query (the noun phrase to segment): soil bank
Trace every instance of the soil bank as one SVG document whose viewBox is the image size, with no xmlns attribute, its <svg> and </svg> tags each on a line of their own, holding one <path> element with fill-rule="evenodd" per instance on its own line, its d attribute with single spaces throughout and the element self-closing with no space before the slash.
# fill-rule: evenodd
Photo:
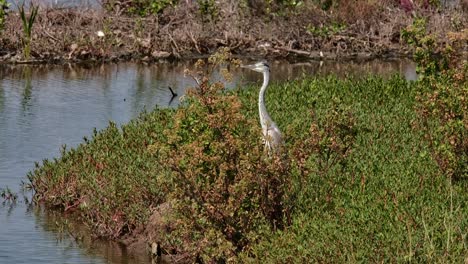
<svg viewBox="0 0 468 264">
<path fill-rule="evenodd" d="M 23 29 L 19 13 L 12 7 L 6 18 L 5 26 L 0 36 L 0 63 L 49 63 L 133 60 L 152 61 L 164 59 L 174 59 L 204 57 L 214 52 L 220 47 L 229 47 L 234 54 L 256 58 L 297 58 L 322 60 L 327 59 L 363 59 L 405 57 L 411 56 L 411 52 L 400 36 L 401 30 L 412 24 L 414 16 L 426 16 L 428 20 L 428 31 L 442 38 L 449 32 L 466 28 L 468 18 L 467 11 L 460 6 L 450 8 L 416 7 L 408 10 L 400 4 L 390 1 L 379 3 L 359 1 L 355 4 L 344 2 L 334 8 L 324 11 L 318 5 L 306 4 L 299 7 L 279 8 L 271 10 L 264 6 L 256 6 L 253 0 L 247 7 L 227 1 L 217 2 L 216 10 L 209 14 L 200 12 L 200 8 L 197 3 L 190 1 L 183 1 L 164 9 L 161 13 L 145 17 L 125 15 L 117 10 L 68 8 L 69 9 L 48 9 L 41 6 L 32 30 L 31 55 L 30 60 L 25 60 L 23 54 Z"/>
</svg>

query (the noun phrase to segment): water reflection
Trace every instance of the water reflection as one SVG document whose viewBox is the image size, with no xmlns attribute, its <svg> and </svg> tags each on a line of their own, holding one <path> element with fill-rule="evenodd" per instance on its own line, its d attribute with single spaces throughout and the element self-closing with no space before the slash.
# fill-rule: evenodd
<svg viewBox="0 0 468 264">
<path fill-rule="evenodd" d="M 5 99 L 4 90 L 1 83 L 0 84 L 0 113 L 4 111 Z M 0 117 L 1 119 L 1 115 Z"/>
<path fill-rule="evenodd" d="M 18 6 L 24 3 L 26 7 L 29 7 L 31 3 L 38 5 L 44 8 L 54 8 L 58 9 L 63 8 L 77 8 L 75 7 L 84 8 L 95 8 L 93 9 L 101 8 L 103 2 L 99 0 L 43 0 L 39 1 L 27 0 L 7 0 L 7 4 L 9 2 L 14 9 Z"/>
<path fill-rule="evenodd" d="M 0 263 L 13 263 L 18 264 L 25 263 L 79 263 L 105 263 L 104 257 L 93 254 L 88 255 L 84 252 L 69 239 L 65 239 L 61 240 L 57 239 L 57 231 L 48 232 L 44 225 L 52 225 L 56 223 L 42 216 L 37 214 L 38 207 L 34 207 L 23 201 L 19 201 L 15 204 L 6 204 L 0 205 L 0 222 L 2 227 L 0 230 Z"/>
<path fill-rule="evenodd" d="M 410 80 L 415 80 L 416 76 L 414 63 L 408 60 L 393 60 L 383 61 L 373 60 L 371 61 L 363 61 L 359 62 L 353 61 L 338 62 L 332 61 L 318 61 L 294 63 L 285 63 L 281 61 L 275 61 L 271 63 L 273 76 L 278 76 L 277 80 L 293 79 L 304 76 L 321 76 L 333 74 L 343 78 L 348 77 L 352 77 L 357 78 L 366 77 L 370 75 L 375 75 L 382 76 L 387 78 L 395 74 L 399 74 Z"/>
<path fill-rule="evenodd" d="M 31 68 L 32 67 L 26 66 L 24 69 L 22 78 L 24 81 L 24 87 L 21 104 L 22 106 L 23 112 L 25 113 L 27 112 L 27 108 L 31 98 L 32 90 L 31 77 L 32 79 Z"/>
<path fill-rule="evenodd" d="M 73 147 L 82 142 L 83 136 L 90 136 L 94 128 L 101 129 L 107 126 L 110 119 L 120 125 L 134 118 L 145 109 L 151 110 L 155 107 L 176 107 L 188 87 L 194 86 L 194 81 L 183 73 L 184 69 L 193 67 L 193 61 L 147 64 L 125 63 L 98 65 L 0 65 L 0 187 L 8 186 L 14 191 L 18 191 L 20 182 L 34 166 L 34 162 L 59 155 L 60 146 L 64 144 Z M 0 206 L 0 263 L 144 263 L 145 260 L 132 258 L 118 243 L 86 240 L 75 241 L 63 237 L 57 242 L 58 231 L 55 223 L 62 218 L 37 208 L 32 209 L 24 202 L 19 202 L 14 206 Z M 292 63 L 281 61 L 271 61 L 271 76 L 273 83 L 308 76 L 317 76 L 331 74 L 361 77 L 371 74 L 377 74 L 387 77 L 394 74 L 399 74 L 410 80 L 416 79 L 414 64 L 408 61 L 377 61 L 361 63 L 351 62 L 310 62 Z M 254 72 L 233 69 L 234 81 L 228 87 L 241 87 L 246 83 L 260 84 L 262 76 Z M 168 87 L 172 88 L 178 95 L 174 98 Z M 214 78 L 219 78 L 219 74 L 215 74 Z M 18 255 L 18 248 L 22 253 Z"/>
<path fill-rule="evenodd" d="M 71 252 L 78 247 L 80 247 L 86 256 L 98 257 L 106 260 L 106 263 L 150 263 L 151 261 L 150 257 L 145 254 L 132 254 L 120 243 L 112 241 L 107 241 L 93 238 L 90 234 L 86 226 L 80 224 L 68 216 L 64 216 L 58 212 L 47 210 L 41 207 L 36 207 L 31 211 L 34 213 L 35 219 L 39 219 L 36 223 L 41 226 L 43 230 L 51 234 L 55 237 L 55 242 L 57 246 L 63 245 L 65 251 L 69 251 Z M 145 247 L 142 251 L 146 251 Z"/>
<path fill-rule="evenodd" d="M 73 89 L 77 86 L 77 91 L 68 91 L 72 94 L 78 95 L 91 87 L 98 90 L 92 91 L 110 99 L 105 102 L 108 108 L 118 107 L 123 102 L 129 103 L 128 109 L 139 109 L 143 106 L 152 106 L 157 105 L 161 107 L 177 106 L 177 100 L 169 104 L 173 97 L 168 87 L 172 87 L 178 95 L 182 95 L 188 87 L 194 86 L 193 80 L 183 74 L 184 69 L 193 67 L 193 61 L 175 63 L 143 64 L 126 63 L 98 65 L 33 66 L 0 66 L 0 76 L 8 76 L 8 79 L 24 82 L 23 106 L 26 107 L 30 99 L 33 87 L 31 80 L 35 80 L 41 88 L 53 86 L 61 88 Z M 272 81 L 290 80 L 306 76 L 320 76 L 332 74 L 342 77 L 363 77 L 373 74 L 388 77 L 394 74 L 400 74 L 408 80 L 416 80 L 415 65 L 411 61 L 401 60 L 394 61 L 342 62 L 335 62 L 331 61 L 321 62 L 316 61 L 310 62 L 292 63 L 281 61 L 271 61 L 271 77 Z M 234 69 L 234 82 L 227 85 L 230 89 L 242 80 L 257 81 L 262 77 L 253 72 L 243 71 L 239 69 Z"/>
</svg>

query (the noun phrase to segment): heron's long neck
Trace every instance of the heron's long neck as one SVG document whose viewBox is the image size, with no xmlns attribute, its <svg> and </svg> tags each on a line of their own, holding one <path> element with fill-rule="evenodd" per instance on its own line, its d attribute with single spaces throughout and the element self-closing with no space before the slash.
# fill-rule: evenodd
<svg viewBox="0 0 468 264">
<path fill-rule="evenodd" d="M 266 129 L 268 124 L 267 125 L 267 121 L 271 121 L 271 119 L 266 109 L 265 103 L 264 100 L 264 96 L 269 80 L 269 73 L 270 72 L 266 71 L 262 73 L 264 78 L 263 80 L 263 84 L 260 90 L 259 95 L 259 102 L 258 100 L 259 108 L 260 120 L 262 128 L 262 129 Z"/>
</svg>

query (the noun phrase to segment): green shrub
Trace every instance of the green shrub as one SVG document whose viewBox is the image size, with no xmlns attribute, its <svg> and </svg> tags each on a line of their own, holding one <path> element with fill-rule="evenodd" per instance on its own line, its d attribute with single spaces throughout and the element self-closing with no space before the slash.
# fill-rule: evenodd
<svg viewBox="0 0 468 264">
<path fill-rule="evenodd" d="M 210 76 L 210 71 L 199 76 L 195 74 L 194 78 L 200 81 L 198 85 L 186 95 L 185 105 L 176 111 L 174 124 L 165 131 L 168 139 L 167 145 L 158 146 L 161 165 L 171 171 L 171 180 L 172 188 L 170 197 L 178 219 L 175 226 L 175 230 L 168 239 L 172 241 L 180 241 L 177 247 L 178 252 L 188 252 L 192 255 L 197 255 L 205 261 L 232 261 L 241 252 L 246 250 L 258 239 L 257 230 L 262 227 L 274 230 L 284 228 L 283 215 L 288 209 L 284 207 L 285 189 L 290 183 L 288 161 L 281 156 L 268 157 L 260 141 L 261 132 L 257 122 L 241 113 L 242 104 L 237 96 L 223 92 L 224 86 L 221 82 L 212 83 L 206 76 Z M 210 70 L 220 62 L 219 57 L 215 57 L 211 60 Z M 197 65 L 201 67 L 205 64 L 200 61 Z"/>
<path fill-rule="evenodd" d="M 159 132 L 172 121 L 172 112 L 168 110 L 158 110 L 151 113 L 143 113 L 140 117 L 121 128 L 112 123 L 105 129 L 99 132 L 95 130 L 91 139 L 84 138 L 84 143 L 73 149 L 63 148 L 60 159 L 46 160 L 32 172 L 28 176 L 35 193 L 34 200 L 38 203 L 44 203 L 50 207 L 61 209 L 68 213 L 78 212 L 78 216 L 86 225 L 90 227 L 96 236 L 103 237 L 118 238 L 130 233 L 137 228 L 142 226 L 147 220 L 151 212 L 148 208 L 155 207 L 166 200 L 158 176 L 163 174 L 160 167 L 156 166 L 154 157 L 147 148 L 155 142 L 164 140 L 164 136 Z"/>
<path fill-rule="evenodd" d="M 401 36 L 408 44 L 414 48 L 414 59 L 417 64 L 417 73 L 424 77 L 440 73 L 443 70 L 447 68 L 447 62 L 445 58 L 437 58 L 438 51 L 439 53 L 435 35 L 427 34 L 426 29 L 427 18 L 421 17 L 417 17 L 413 20 L 413 24 L 402 30 Z"/>
<path fill-rule="evenodd" d="M 159 14 L 168 7 L 177 5 L 177 0 L 133 0 L 124 2 L 111 0 L 107 0 L 102 3 L 106 9 L 110 11 L 115 11 L 122 12 L 128 15 L 136 15 L 144 17 L 146 16 Z"/>
<path fill-rule="evenodd" d="M 468 40 L 468 31 L 464 30 L 460 32 L 449 32 L 443 41 L 432 35 L 426 33 L 426 20 L 422 18 L 416 18 L 412 25 L 402 31 L 402 36 L 409 44 L 415 48 L 414 56 L 420 76 L 418 102 L 416 107 L 421 117 L 418 128 L 422 128 L 426 131 L 425 138 L 431 147 L 432 155 L 446 176 L 455 179 L 468 179 L 468 103 L 466 99 L 468 95 L 467 81 L 468 69 L 468 63 L 459 53 Z"/>
<path fill-rule="evenodd" d="M 468 85 L 465 80 L 455 81 L 450 76 L 459 74 L 466 76 L 468 70 L 468 64 L 465 64 L 464 69 L 459 69 L 454 72 L 448 71 L 445 76 L 422 83 L 421 92 L 418 97 L 418 102 L 417 109 L 421 117 L 421 125 L 426 131 L 425 138 L 430 144 L 434 158 L 445 175 L 456 180 L 468 180 Z"/>
<path fill-rule="evenodd" d="M 3 30 L 5 23 L 6 18 L 8 14 L 8 12 L 7 14 L 10 4 L 5 0 L 0 0 L 0 33 Z"/>
<path fill-rule="evenodd" d="M 211 23 L 215 22 L 218 17 L 219 13 L 219 11 L 215 0 L 202 0 L 197 2 L 199 6 L 198 8 L 203 22 L 206 23 L 211 22 Z"/>
<path fill-rule="evenodd" d="M 307 32 L 317 37 L 328 37 L 336 34 L 346 29 L 346 25 L 339 23 L 331 23 L 331 25 L 330 26 L 326 26 L 322 25 L 319 27 L 317 27 L 310 25 L 306 28 Z"/>
</svg>

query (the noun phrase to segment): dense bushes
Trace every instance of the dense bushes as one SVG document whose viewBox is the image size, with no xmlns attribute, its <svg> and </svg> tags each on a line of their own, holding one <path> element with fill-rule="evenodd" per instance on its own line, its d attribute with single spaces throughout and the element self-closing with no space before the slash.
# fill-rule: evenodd
<svg viewBox="0 0 468 264">
<path fill-rule="evenodd" d="M 468 61 L 463 57 L 468 39 L 468 33 L 466 29 L 459 32 L 449 32 L 443 40 L 426 30 L 426 18 L 415 18 L 413 24 L 403 31 L 402 35 L 407 42 L 414 47 L 414 58 L 418 66 L 418 71 L 420 75 L 420 92 L 417 98 L 418 102 L 416 107 L 420 115 L 422 121 L 419 125 L 426 131 L 425 137 L 431 147 L 432 155 L 446 176 L 456 179 L 468 179 L 468 74 Z"/>
<path fill-rule="evenodd" d="M 99 132 L 94 131 L 92 140 L 84 139 L 84 143 L 73 149 L 63 149 L 61 157 L 52 161 L 46 160 L 32 172 L 28 175 L 35 193 L 35 202 L 45 202 L 49 207 L 58 208 L 68 213 L 78 211 L 79 218 L 94 231 L 97 236 L 117 238 L 129 233 L 144 224 L 151 212 L 147 209 L 156 206 L 166 199 L 157 177 L 161 172 L 151 154 L 147 151 L 147 147 L 155 142 L 165 140 L 159 132 L 172 121 L 172 112 L 167 110 L 158 110 L 151 113 L 143 113 L 141 117 L 120 128 L 111 122 L 107 128 Z"/>
<path fill-rule="evenodd" d="M 176 111 L 174 124 L 165 130 L 168 140 L 156 147 L 161 165 L 166 167 L 169 172 L 168 180 L 170 199 L 178 219 L 174 227 L 175 231 L 171 235 L 165 245 L 170 245 L 169 241 L 180 241 L 175 245 L 178 252 L 189 252 L 207 261 L 214 259 L 219 261 L 231 259 L 252 245 L 258 238 L 257 231 L 261 226 L 273 230 L 284 228 L 283 215 L 289 211 L 285 206 L 285 190 L 291 183 L 287 161 L 280 156 L 270 157 L 264 153 L 260 138 L 260 130 L 256 121 L 243 115 L 241 111 L 242 104 L 237 96 L 223 92 L 225 86 L 219 82 L 212 83 L 205 74 L 193 77 L 200 81 L 198 85 L 186 95 L 185 107 L 181 107 Z M 203 67 L 205 63 L 199 62 L 198 66 Z M 213 70 L 213 64 L 207 67 Z"/>
</svg>

